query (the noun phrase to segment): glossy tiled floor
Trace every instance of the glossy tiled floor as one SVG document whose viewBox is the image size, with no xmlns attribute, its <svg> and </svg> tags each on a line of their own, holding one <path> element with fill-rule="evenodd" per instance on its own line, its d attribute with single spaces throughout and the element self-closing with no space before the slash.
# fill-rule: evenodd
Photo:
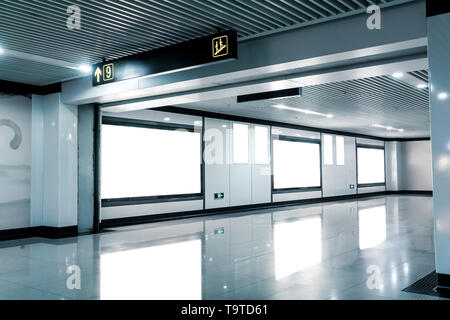
<svg viewBox="0 0 450 320">
<path fill-rule="evenodd" d="M 434 299 L 431 297 L 402 292 L 403 289 L 434 270 L 432 207 L 432 197 L 390 196 L 361 201 L 341 202 L 267 210 L 204 218 L 190 219 L 117 229 L 97 235 L 90 235 L 61 240 L 32 239 L 0 243 L 0 299 L 399 299 Z M 72 274 L 66 273 L 71 265 Z M 75 288 L 79 282 L 82 288 Z"/>
</svg>

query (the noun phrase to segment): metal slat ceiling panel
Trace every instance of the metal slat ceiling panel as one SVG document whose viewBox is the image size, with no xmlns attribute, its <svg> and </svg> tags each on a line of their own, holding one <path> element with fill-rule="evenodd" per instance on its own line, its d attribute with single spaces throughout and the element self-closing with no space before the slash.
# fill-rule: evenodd
<svg viewBox="0 0 450 320">
<path fill-rule="evenodd" d="M 5 49 L 77 64 L 91 64 L 100 62 L 102 58 L 114 59 L 212 34 L 219 29 L 235 29 L 241 40 L 340 18 L 365 12 L 367 6 L 377 4 L 383 7 L 401 4 L 411 0 L 207 0 L 19 0 L 0 0 L 0 46 Z M 5 80 L 19 79 L 23 82 L 43 85 L 53 82 L 65 80 L 68 75 L 64 67 L 48 68 L 48 74 L 42 74 L 30 64 L 28 77 L 21 78 L 13 71 L 24 63 L 20 61 L 8 61 L 12 70 L 0 69 L 0 79 Z M 68 7 L 75 4 L 81 8 L 81 30 L 69 30 L 66 24 Z M 84 75 L 79 71 L 78 76 Z"/>
<path fill-rule="evenodd" d="M 429 89 L 419 89 L 407 83 L 389 76 L 383 76 L 304 87 L 302 96 L 277 100 L 269 100 L 236 104 L 236 97 L 232 98 L 180 105 L 179 107 L 237 115 L 314 127 L 331 129 L 389 138 L 408 137 L 406 138 L 429 137 Z M 317 112 L 324 114 L 332 114 L 334 118 L 304 114 L 289 110 L 280 110 L 272 107 L 279 104 L 290 107 Z M 406 130 L 402 132 L 390 131 L 372 126 L 376 124 Z M 428 72 L 423 70 L 411 73 L 428 82 Z"/>
<path fill-rule="evenodd" d="M 59 77 L 63 77 L 66 79 L 74 78 L 79 76 L 79 71 L 67 68 L 62 68 L 50 65 L 32 61 L 29 61 L 12 57 L 4 56 L 0 56 L 0 74 L 9 73 L 8 81 L 20 83 L 26 83 L 34 85 L 39 85 L 43 82 L 48 83 L 54 83 L 59 81 Z M 33 70 L 33 73 L 37 73 L 40 77 L 30 77 L 30 70 Z"/>
</svg>

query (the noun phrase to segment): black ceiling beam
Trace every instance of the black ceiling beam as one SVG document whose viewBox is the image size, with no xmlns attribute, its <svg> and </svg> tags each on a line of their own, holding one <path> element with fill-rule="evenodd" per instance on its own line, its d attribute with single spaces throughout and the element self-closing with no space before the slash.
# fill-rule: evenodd
<svg viewBox="0 0 450 320">
<path fill-rule="evenodd" d="M 302 95 L 302 88 L 290 88 L 292 89 L 287 89 L 274 91 L 257 93 L 253 94 L 243 95 L 237 97 L 237 103 L 241 103 L 255 101 L 268 100 L 286 98 L 293 97 L 297 97 Z"/>
<path fill-rule="evenodd" d="M 450 12 L 450 5 L 449 1 L 427 0 L 426 3 L 426 8 L 427 14 L 426 12 L 427 17 L 430 17 L 438 15 L 445 14 Z"/>
<path fill-rule="evenodd" d="M 26 84 L 0 80 L 0 93 L 10 95 L 17 95 L 28 96 L 33 94 L 40 95 L 46 95 L 54 93 L 61 92 L 61 83 L 58 83 L 45 86 L 39 86 Z"/>
</svg>

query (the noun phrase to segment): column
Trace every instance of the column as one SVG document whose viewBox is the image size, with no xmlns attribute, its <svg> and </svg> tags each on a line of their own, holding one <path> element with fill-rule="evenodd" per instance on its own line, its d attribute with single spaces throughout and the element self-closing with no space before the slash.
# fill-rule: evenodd
<svg viewBox="0 0 450 320">
<path fill-rule="evenodd" d="M 450 12 L 450 5 L 447 1 L 427 1 L 427 9 L 429 70 L 430 74 L 430 106 L 433 173 L 434 206 L 435 226 L 435 248 L 436 270 L 438 274 L 439 289 L 443 291 L 450 290 L 450 165 Z M 432 7 L 431 2 L 435 5 L 442 7 Z"/>
</svg>

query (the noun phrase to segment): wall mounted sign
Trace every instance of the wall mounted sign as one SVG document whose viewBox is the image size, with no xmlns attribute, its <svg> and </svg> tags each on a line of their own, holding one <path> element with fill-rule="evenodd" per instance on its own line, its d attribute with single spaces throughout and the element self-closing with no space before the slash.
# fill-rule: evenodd
<svg viewBox="0 0 450 320">
<path fill-rule="evenodd" d="M 221 228 L 216 228 L 214 232 L 215 235 L 223 235 L 225 232 L 224 227 L 219 227 Z"/>
<path fill-rule="evenodd" d="M 94 65 L 92 76 L 93 86 L 102 85 L 130 79 L 168 73 L 197 67 L 208 64 L 226 61 L 232 59 L 237 59 L 237 33 L 234 31 L 227 31 L 213 35 L 196 39 L 178 44 L 149 51 L 131 56 Z"/>
<path fill-rule="evenodd" d="M 224 198 L 224 193 L 214 193 L 214 200 L 223 200 Z"/>
</svg>

